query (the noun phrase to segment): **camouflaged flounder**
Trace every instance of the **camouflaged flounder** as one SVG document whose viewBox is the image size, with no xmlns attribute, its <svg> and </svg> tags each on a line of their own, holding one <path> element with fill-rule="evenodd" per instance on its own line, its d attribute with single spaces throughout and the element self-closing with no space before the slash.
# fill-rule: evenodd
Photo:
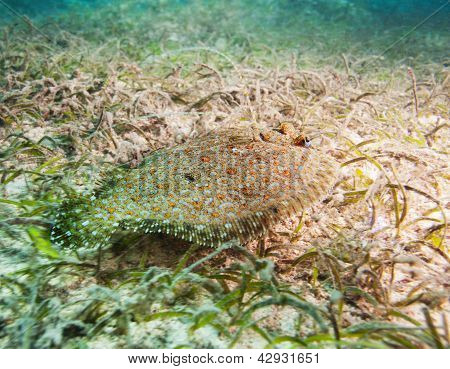
<svg viewBox="0 0 450 369">
<path fill-rule="evenodd" d="M 234 239 L 242 243 L 257 238 L 282 219 L 307 208 L 324 196 L 334 182 L 337 169 L 335 161 L 319 148 L 312 148 L 302 135 L 297 135 L 291 125 L 284 124 L 277 130 L 251 127 L 234 129 L 223 129 L 174 147 L 157 150 L 150 154 L 136 169 L 118 170 L 108 173 L 102 185 L 90 196 L 81 196 L 65 201 L 58 214 L 52 232 L 52 238 L 57 245 L 71 247 L 99 247 L 109 242 L 111 235 L 120 232 L 161 233 L 206 246 L 216 246 Z"/>
</svg>

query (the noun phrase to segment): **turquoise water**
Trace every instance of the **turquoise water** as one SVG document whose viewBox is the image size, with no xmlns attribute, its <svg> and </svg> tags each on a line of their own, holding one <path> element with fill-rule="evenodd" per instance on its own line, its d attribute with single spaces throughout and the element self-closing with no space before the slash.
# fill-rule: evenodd
<svg viewBox="0 0 450 369">
<path fill-rule="evenodd" d="M 254 1 L 244 0 L 237 1 L 205 0 L 149 0 L 145 1 L 95 0 L 88 1 L 78 0 L 67 0 L 63 1 L 51 0 L 42 1 L 30 0 L 3 0 L 0 6 L 0 22 L 5 25 L 11 22 L 22 22 L 18 15 L 22 15 L 45 26 L 46 22 L 53 22 L 59 27 L 73 33 L 83 33 L 91 25 L 78 23 L 75 27 L 57 17 L 74 15 L 88 18 L 94 13 L 100 17 L 108 18 L 115 7 L 119 11 L 115 15 L 118 28 L 125 19 L 132 22 L 134 17 L 140 18 L 144 15 L 154 18 L 157 23 L 163 11 L 174 11 L 174 15 L 190 8 L 195 9 L 200 5 L 207 8 L 211 6 L 211 12 L 203 14 L 202 22 L 210 23 L 210 27 L 220 27 L 221 19 L 220 8 L 227 8 L 232 10 L 222 14 L 231 26 L 226 32 L 230 34 L 235 26 L 237 34 L 243 23 L 248 23 L 247 33 L 251 36 L 256 36 L 269 30 L 271 34 L 286 36 L 286 32 L 295 35 L 299 33 L 314 38 L 317 31 L 309 24 L 304 23 L 305 16 L 313 23 L 320 25 L 321 31 L 333 31 L 337 25 L 348 34 L 344 37 L 366 40 L 378 34 L 401 29 L 407 33 L 450 32 L 450 7 L 447 0 L 379 0 L 375 1 L 363 0 L 258 0 Z M 109 24 L 100 24 L 96 27 L 112 34 L 117 30 Z M 181 19 L 171 18 L 174 24 L 187 22 L 183 15 Z M 3 5 L 8 4 L 16 13 L 14 13 Z M 120 11 L 125 3 L 127 7 L 125 12 Z M 47 28 L 46 32 L 51 33 L 55 31 Z M 147 31 L 142 28 L 142 34 Z M 135 23 L 139 23 L 137 18 Z"/>
<path fill-rule="evenodd" d="M 413 18 L 424 18 L 449 1 L 443 0 L 378 0 L 374 1 L 368 0 L 331 0 L 326 1 L 284 0 L 258 0 L 245 3 L 250 7 L 256 3 L 263 4 L 269 12 L 275 8 L 287 8 L 297 12 L 310 3 L 324 10 L 323 16 L 333 16 L 333 14 L 338 8 L 343 9 L 344 13 L 354 7 L 364 9 L 380 17 L 380 20 L 388 23 L 394 19 L 400 20 L 407 25 Z M 119 3 L 122 1 L 112 0 L 65 0 L 61 1 L 55 0 L 45 0 L 41 1 L 31 0 L 4 0 L 4 2 L 18 10 L 23 14 L 29 16 L 45 13 L 49 14 L 64 11 L 74 6 L 85 5 L 91 5 L 93 9 L 106 3 Z M 182 5 L 189 6 L 196 1 L 190 0 L 178 0 L 160 1 L 156 0 L 140 1 L 134 1 L 141 9 L 168 4 L 174 6 Z M 434 19 L 432 23 L 436 26 L 440 25 L 444 26 L 448 26 L 448 20 L 449 10 L 447 9 L 439 16 Z M 219 2 L 216 0 L 208 0 L 202 2 Z"/>
</svg>

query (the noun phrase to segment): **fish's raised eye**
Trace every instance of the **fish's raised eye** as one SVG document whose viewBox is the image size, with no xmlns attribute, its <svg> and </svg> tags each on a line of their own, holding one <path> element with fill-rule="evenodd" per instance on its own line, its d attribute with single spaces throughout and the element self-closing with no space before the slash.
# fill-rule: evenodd
<svg viewBox="0 0 450 369">
<path fill-rule="evenodd" d="M 295 137 L 293 141 L 294 145 L 304 147 L 309 147 L 311 146 L 311 142 L 310 141 L 307 137 L 302 134 L 296 137 Z"/>
</svg>

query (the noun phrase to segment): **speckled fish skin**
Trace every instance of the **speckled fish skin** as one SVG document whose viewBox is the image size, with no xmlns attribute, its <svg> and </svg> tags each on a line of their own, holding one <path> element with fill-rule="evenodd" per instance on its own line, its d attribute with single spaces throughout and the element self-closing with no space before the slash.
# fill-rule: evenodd
<svg viewBox="0 0 450 369">
<path fill-rule="evenodd" d="M 137 168 L 110 172 L 106 177 L 103 185 L 90 196 L 80 196 L 65 202 L 57 215 L 51 238 L 61 247 L 99 247 L 108 243 L 112 234 L 119 232 L 161 233 L 206 246 L 216 246 L 231 240 L 243 243 L 261 236 L 272 226 L 284 218 L 308 208 L 323 197 L 334 181 L 337 170 L 335 161 L 319 148 L 309 148 L 302 135 L 297 135 L 291 126 L 283 125 L 277 130 L 252 127 L 220 130 L 171 148 L 161 149 L 150 154 Z"/>
</svg>

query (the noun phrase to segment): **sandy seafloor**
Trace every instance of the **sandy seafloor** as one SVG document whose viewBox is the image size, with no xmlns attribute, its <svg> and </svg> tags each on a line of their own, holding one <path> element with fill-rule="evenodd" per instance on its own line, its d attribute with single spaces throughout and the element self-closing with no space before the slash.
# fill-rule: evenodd
<svg viewBox="0 0 450 369">
<path fill-rule="evenodd" d="M 449 5 L 420 25 L 446 2 L 378 1 L 159 1 L 68 1 L 61 4 L 20 1 L 6 2 L 26 18 L 21 19 L 0 7 L 0 347 L 50 348 L 194 347 L 198 348 L 325 347 L 421 348 L 449 347 L 449 256 L 446 242 L 449 211 L 448 143 L 449 139 Z M 193 270 L 184 269 L 214 251 L 206 248 L 195 252 L 177 269 L 190 245 L 165 237 L 147 237 L 137 242 L 120 244 L 102 252 L 100 266 L 96 249 L 61 250 L 49 241 L 49 228 L 59 203 L 69 192 L 89 192 L 102 169 L 127 163 L 133 167 L 154 149 L 180 144 L 214 129 L 256 123 L 268 127 L 289 121 L 316 139 L 341 165 L 338 179 L 320 205 L 282 221 L 265 238 L 264 256 L 260 256 L 261 239 L 244 245 L 259 261 L 237 251 L 225 250 Z"/>
</svg>

